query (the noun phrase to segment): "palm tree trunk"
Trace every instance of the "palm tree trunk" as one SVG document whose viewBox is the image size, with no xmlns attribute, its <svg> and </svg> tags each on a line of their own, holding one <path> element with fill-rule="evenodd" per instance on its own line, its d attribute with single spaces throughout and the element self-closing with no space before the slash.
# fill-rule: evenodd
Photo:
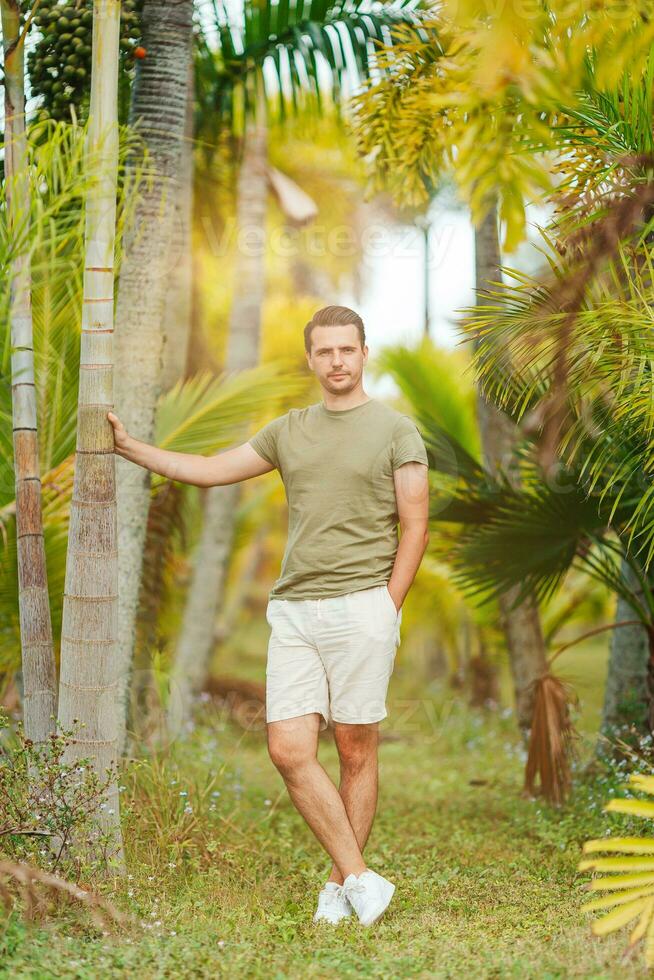
<svg viewBox="0 0 654 980">
<path fill-rule="evenodd" d="M 1 0 L 4 59 L 5 112 L 4 157 L 8 227 L 16 252 L 11 262 L 9 315 L 11 335 L 12 418 L 15 480 L 18 586 L 24 698 L 23 715 L 25 734 L 36 744 L 45 743 L 54 727 L 56 712 L 56 676 L 41 507 L 41 491 L 36 392 L 35 387 L 29 246 L 30 194 L 25 127 L 24 64 L 24 36 L 21 32 L 19 8 L 17 0 Z"/>
<path fill-rule="evenodd" d="M 425 215 L 422 221 L 418 222 L 418 226 L 422 232 L 423 240 L 423 286 L 424 290 L 423 307 L 423 327 L 424 335 L 429 337 L 431 333 L 431 307 L 430 284 L 431 263 L 430 244 L 430 234 L 431 226 L 428 215 Z"/>
<path fill-rule="evenodd" d="M 156 402 L 161 390 L 163 323 L 168 282 L 176 260 L 171 249 L 174 207 L 177 201 L 187 115 L 188 74 L 192 51 L 192 0 L 145 0 L 142 17 L 143 45 L 148 54 L 139 63 L 133 88 L 129 119 L 143 139 L 149 153 L 149 184 L 141 190 L 121 268 L 116 319 L 116 409 L 130 434 L 149 443 L 153 440 Z M 120 594 L 118 626 L 118 681 L 117 692 L 120 750 L 124 747 L 127 704 L 150 493 L 150 472 L 124 459 L 118 457 L 118 537 Z"/>
<path fill-rule="evenodd" d="M 171 677 L 170 727 L 172 732 L 189 717 L 193 695 L 204 681 L 213 645 L 216 612 L 221 599 L 232 546 L 235 515 L 241 492 L 240 484 L 211 487 L 206 495 L 202 535 L 196 551 L 192 575 Z M 247 241 L 256 243 L 245 248 L 239 253 L 234 274 L 235 289 L 230 316 L 225 370 L 229 373 L 255 367 L 259 360 L 261 313 L 264 294 L 265 224 L 268 185 L 267 170 L 267 133 L 264 110 L 260 101 L 257 120 L 248 123 L 238 186 L 238 229 L 247 232 Z"/>
<path fill-rule="evenodd" d="M 547 671 L 547 663 L 538 607 L 534 599 L 529 598 L 516 608 L 512 608 L 519 590 L 517 586 L 499 599 L 501 621 L 506 639 L 513 682 L 518 723 L 524 734 L 531 726 L 533 703 L 533 683 Z M 511 420 L 483 398 L 480 394 L 476 403 L 483 451 L 487 467 L 491 472 L 509 468 L 512 459 L 515 434 Z M 497 209 L 492 208 L 475 232 L 476 290 L 482 290 L 488 283 L 498 281 L 501 260 L 499 243 Z M 484 303 L 483 297 L 478 296 L 477 303 Z"/>
<path fill-rule="evenodd" d="M 180 187 L 175 206 L 172 247 L 172 253 L 176 261 L 169 281 L 163 321 L 163 363 L 161 385 L 163 391 L 169 390 L 184 373 L 190 336 L 192 301 L 192 221 L 193 199 L 193 144 L 194 66 L 190 57 L 188 68 L 186 116 L 185 132 L 180 163 Z"/>
<path fill-rule="evenodd" d="M 113 431 L 105 415 L 113 406 L 114 257 L 118 152 L 117 94 L 120 13 L 120 0 L 94 0 L 91 95 L 87 148 L 87 170 L 98 177 L 87 197 L 82 330 L 75 471 L 71 506 L 62 619 L 59 721 L 64 729 L 75 729 L 73 742 L 66 751 L 67 763 L 90 756 L 100 778 L 104 780 L 107 768 L 115 765 L 117 756 L 117 719 L 115 707 L 118 586 L 115 466 Z M 104 807 L 97 815 L 100 829 L 113 832 L 118 850 L 122 855 L 117 781 L 110 781 Z M 85 727 L 75 730 L 76 719 Z"/>
<path fill-rule="evenodd" d="M 642 734 L 648 730 L 647 722 L 649 698 L 648 693 L 648 663 L 650 655 L 648 633 L 644 626 L 632 625 L 612 630 L 601 726 L 601 734 L 607 736 L 618 727 L 631 724 Z M 634 620 L 634 610 L 622 597 L 618 596 L 616 610 L 616 622 Z M 621 575 L 642 602 L 642 591 L 630 566 L 623 561 Z M 598 744 L 598 753 L 602 753 L 604 744 L 601 738 Z"/>
</svg>

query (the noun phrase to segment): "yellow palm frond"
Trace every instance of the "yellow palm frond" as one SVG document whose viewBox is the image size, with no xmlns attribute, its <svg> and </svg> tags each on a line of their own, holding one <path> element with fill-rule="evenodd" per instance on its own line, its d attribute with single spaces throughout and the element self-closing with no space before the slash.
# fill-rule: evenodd
<svg viewBox="0 0 654 980">
<path fill-rule="evenodd" d="M 616 909 L 604 916 L 594 922 L 591 928 L 594 934 L 599 936 L 608 934 L 629 923 L 637 916 L 641 914 L 648 905 L 648 899 L 640 899 L 629 903 Z"/>
<path fill-rule="evenodd" d="M 603 838 L 586 841 L 583 846 L 584 853 L 594 853 L 599 851 L 644 854 L 654 854 L 654 839 L 638 838 Z"/>
<path fill-rule="evenodd" d="M 654 802 L 643 801 L 634 799 L 613 799 L 603 808 L 608 812 L 613 812 L 650 819 L 654 818 Z"/>
<path fill-rule="evenodd" d="M 619 872 L 637 871 L 641 872 L 654 871 L 654 859 L 648 859 L 640 857 L 615 857 L 613 858 L 598 858 L 581 861 L 578 866 L 578 870 L 592 870 L 600 872 L 612 871 Z"/>
<path fill-rule="evenodd" d="M 629 779 L 629 783 L 632 788 L 639 791 L 654 795 L 654 776 L 647 776 L 643 774 L 632 774 Z"/>
<path fill-rule="evenodd" d="M 598 911 L 631 902 L 638 898 L 647 897 L 654 894 L 654 886 L 638 889 L 631 889 L 594 899 L 581 906 L 581 911 Z"/>
<path fill-rule="evenodd" d="M 593 879 L 588 886 L 590 891 L 603 891 L 620 890 L 631 887 L 638 887 L 648 885 L 654 885 L 654 873 L 643 873 L 632 874 L 601 877 Z"/>
<path fill-rule="evenodd" d="M 645 901 L 641 915 L 637 924 L 630 935 L 630 946 L 633 947 L 644 937 L 650 925 L 654 911 L 654 898 L 650 898 Z"/>
<path fill-rule="evenodd" d="M 648 967 L 654 966 L 654 837 L 617 837 L 585 841 L 583 848 L 584 854 L 595 854 L 603 852 L 612 856 L 591 857 L 580 860 L 578 870 L 601 872 L 601 876 L 592 879 L 586 886 L 589 891 L 609 893 L 592 899 L 581 907 L 584 912 L 607 912 L 592 922 L 591 929 L 594 935 L 603 936 L 615 931 L 638 919 L 630 934 L 628 952 L 644 940 L 644 955 Z M 633 817 L 654 818 L 654 802 L 641 799 L 613 799 L 603 808 L 609 812 L 622 813 Z M 632 774 L 627 782 L 630 789 L 654 795 L 654 777 L 642 774 Z"/>
</svg>

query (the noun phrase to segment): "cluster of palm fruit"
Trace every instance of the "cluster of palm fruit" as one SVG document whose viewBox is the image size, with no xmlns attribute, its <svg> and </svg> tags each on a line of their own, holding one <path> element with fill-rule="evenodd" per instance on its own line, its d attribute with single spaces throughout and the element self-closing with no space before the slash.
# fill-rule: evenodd
<svg viewBox="0 0 654 980">
<path fill-rule="evenodd" d="M 40 114 L 57 119 L 70 119 L 69 105 L 73 105 L 78 112 L 88 101 L 90 90 L 93 15 L 93 0 L 41 0 L 33 21 L 41 36 L 27 56 L 27 61 L 32 95 L 41 97 Z M 130 73 L 136 60 L 147 53 L 140 43 L 142 0 L 122 0 L 121 10 L 120 53 L 121 69 Z"/>
</svg>

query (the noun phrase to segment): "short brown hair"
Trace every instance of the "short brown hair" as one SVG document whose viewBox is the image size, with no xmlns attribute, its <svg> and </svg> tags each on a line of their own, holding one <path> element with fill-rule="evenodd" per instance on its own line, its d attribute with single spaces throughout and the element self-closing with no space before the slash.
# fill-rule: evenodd
<svg viewBox="0 0 654 980">
<path fill-rule="evenodd" d="M 310 354 L 311 348 L 311 334 L 313 327 L 318 326 L 345 325 L 354 324 L 359 334 L 361 347 L 365 347 L 365 334 L 363 320 L 356 312 L 346 307 L 331 305 L 318 310 L 304 328 L 305 351 Z"/>
</svg>

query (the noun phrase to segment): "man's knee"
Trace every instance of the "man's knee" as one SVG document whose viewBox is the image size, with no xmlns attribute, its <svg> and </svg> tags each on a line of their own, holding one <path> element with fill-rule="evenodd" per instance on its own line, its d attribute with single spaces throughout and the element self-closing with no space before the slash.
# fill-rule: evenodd
<svg viewBox="0 0 654 980">
<path fill-rule="evenodd" d="M 337 723 L 335 727 L 335 740 L 338 750 L 341 768 L 353 772 L 360 771 L 369 766 L 376 764 L 378 739 L 378 724 L 352 725 Z"/>
<path fill-rule="evenodd" d="M 289 777 L 316 758 L 316 747 L 314 739 L 306 737 L 306 733 L 293 730 L 292 726 L 282 726 L 273 724 L 268 726 L 268 735 L 267 740 L 269 756 L 274 765 L 285 779 Z"/>
<path fill-rule="evenodd" d="M 273 738 L 268 739 L 268 747 L 269 755 L 273 763 L 283 777 L 287 779 L 313 759 L 316 755 L 305 747 L 296 745 L 284 738 Z"/>
</svg>

